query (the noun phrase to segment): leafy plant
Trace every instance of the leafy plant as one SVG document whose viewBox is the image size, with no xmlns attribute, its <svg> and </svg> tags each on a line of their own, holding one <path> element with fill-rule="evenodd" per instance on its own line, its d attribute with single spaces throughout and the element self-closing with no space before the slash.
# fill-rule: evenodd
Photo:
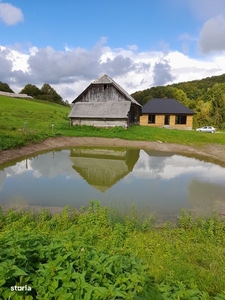
<svg viewBox="0 0 225 300">
<path fill-rule="evenodd" d="M 193 218 L 189 212 L 182 211 L 176 227 L 165 223 L 161 226 L 146 225 L 136 218 L 135 207 L 131 207 L 131 215 L 117 221 L 112 219 L 113 212 L 108 207 L 101 207 L 98 201 L 91 201 L 90 206 L 86 209 L 75 211 L 66 206 L 60 213 L 52 215 L 47 211 L 36 213 L 10 210 L 6 211 L 0 210 L 0 299 L 127 299 L 194 299 L 206 299 L 219 300 L 224 299 L 225 281 L 224 267 L 225 255 L 224 251 L 225 243 L 225 223 L 216 215 L 205 219 Z M 15 287 L 22 287 L 24 291 L 17 291 Z"/>
</svg>

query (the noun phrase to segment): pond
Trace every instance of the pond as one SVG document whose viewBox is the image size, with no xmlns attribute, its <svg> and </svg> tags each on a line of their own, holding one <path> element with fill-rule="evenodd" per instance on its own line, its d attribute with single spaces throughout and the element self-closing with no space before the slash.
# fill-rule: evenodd
<svg viewBox="0 0 225 300">
<path fill-rule="evenodd" d="M 56 211 L 67 205 L 74 208 L 87 207 L 91 200 L 99 200 L 101 204 L 114 208 L 125 214 L 129 212 L 134 203 L 138 216 L 154 215 L 159 221 L 174 220 L 182 209 L 190 210 L 195 214 L 203 216 L 210 215 L 214 212 L 225 214 L 225 168 L 218 165 L 194 158 L 170 153 L 141 149 L 111 148 L 96 148 L 80 147 L 71 149 L 47 152 L 5 165 L 0 165 L 0 203 L 3 207 L 30 208 L 46 208 Z"/>
</svg>

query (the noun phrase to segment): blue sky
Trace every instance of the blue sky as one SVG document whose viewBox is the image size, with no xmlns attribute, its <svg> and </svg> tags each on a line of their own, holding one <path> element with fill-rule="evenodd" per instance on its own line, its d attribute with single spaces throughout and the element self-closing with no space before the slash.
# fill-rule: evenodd
<svg viewBox="0 0 225 300">
<path fill-rule="evenodd" d="M 28 83 L 41 87 L 43 83 L 48 83 L 66 100 L 72 101 L 91 82 L 106 73 L 130 93 L 154 86 L 192 80 L 225 73 L 225 0 L 219 0 L 129 0 L 116 0 L 112 1 L 94 0 L 37 1 L 17 0 L 0 0 L 0 81 L 8 83 L 14 91 L 18 92 Z"/>
</svg>

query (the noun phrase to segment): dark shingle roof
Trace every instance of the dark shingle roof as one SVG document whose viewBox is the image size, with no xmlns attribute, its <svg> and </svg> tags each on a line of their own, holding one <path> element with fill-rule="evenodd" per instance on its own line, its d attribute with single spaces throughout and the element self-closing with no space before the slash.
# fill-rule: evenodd
<svg viewBox="0 0 225 300">
<path fill-rule="evenodd" d="M 147 104 L 142 107 L 142 113 L 145 114 L 180 114 L 193 115 L 194 113 L 194 111 L 193 111 L 182 104 L 175 99 L 163 98 L 153 98 L 155 99 L 151 99 Z"/>
</svg>

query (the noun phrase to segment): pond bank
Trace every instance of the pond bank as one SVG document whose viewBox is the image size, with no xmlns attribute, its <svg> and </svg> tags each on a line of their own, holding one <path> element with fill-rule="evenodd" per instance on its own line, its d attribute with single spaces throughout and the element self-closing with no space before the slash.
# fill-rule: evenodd
<svg viewBox="0 0 225 300">
<path fill-rule="evenodd" d="M 0 153 L 0 164 L 8 162 L 16 159 L 25 157 L 33 154 L 38 152 L 70 147 L 83 146 L 127 147 L 147 149 L 184 154 L 200 158 L 225 166 L 225 146 L 216 144 L 210 144 L 202 146 L 195 146 L 193 147 L 185 145 L 176 144 L 164 143 L 160 141 L 134 141 L 119 139 L 118 138 L 112 139 L 108 138 L 88 137 L 59 137 L 55 138 L 50 138 L 40 143 L 27 145 L 27 146 L 17 149 L 13 149 L 2 151 Z"/>
</svg>

